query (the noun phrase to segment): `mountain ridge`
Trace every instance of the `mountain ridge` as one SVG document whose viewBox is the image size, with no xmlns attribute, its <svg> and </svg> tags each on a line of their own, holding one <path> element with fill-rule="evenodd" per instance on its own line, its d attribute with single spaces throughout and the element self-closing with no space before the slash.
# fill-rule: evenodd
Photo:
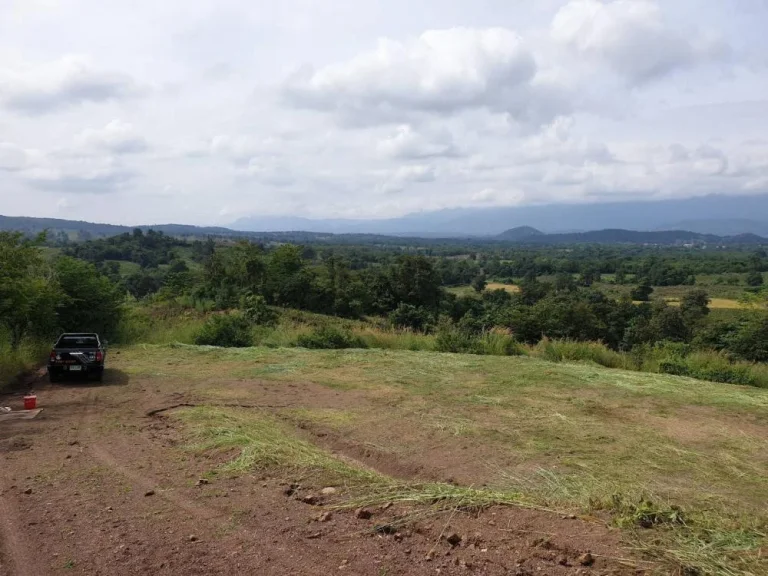
<svg viewBox="0 0 768 576">
<path fill-rule="evenodd" d="M 430 243 L 460 242 L 475 243 L 538 244 L 542 245 L 565 244 L 618 244 L 622 243 L 662 245 L 707 244 L 761 244 L 768 245 L 768 238 L 753 234 L 743 234 L 731 236 L 721 236 L 682 230 L 644 231 L 610 228 L 592 231 L 548 234 L 529 226 L 515 227 L 494 236 L 470 236 L 457 234 L 431 238 L 416 236 L 396 236 L 371 233 L 354 233 L 338 234 L 323 232 L 298 231 L 249 232 L 220 227 L 200 227 L 189 225 L 173 224 L 125 226 L 46 218 L 0 216 L 0 230 L 16 230 L 30 235 L 39 233 L 46 229 L 53 232 L 78 233 L 78 238 L 82 240 L 92 237 L 108 237 L 131 232 L 136 228 L 159 231 L 174 236 L 201 238 L 208 236 L 231 238 L 245 238 L 256 240 L 293 242 L 298 243 L 323 241 L 346 244 L 379 242 L 389 244 L 395 244 L 411 241 L 422 241 Z"/>
</svg>

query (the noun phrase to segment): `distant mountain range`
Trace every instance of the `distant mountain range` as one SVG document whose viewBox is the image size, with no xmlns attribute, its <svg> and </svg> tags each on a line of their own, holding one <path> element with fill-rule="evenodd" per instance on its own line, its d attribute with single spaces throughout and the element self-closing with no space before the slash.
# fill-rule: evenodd
<svg viewBox="0 0 768 576">
<path fill-rule="evenodd" d="M 383 219 L 311 219 L 295 217 L 255 217 L 243 218 L 230 225 L 234 229 L 252 231 L 278 231 L 295 230 L 332 233 L 360 233 L 423 237 L 492 236 L 516 227 L 529 226 L 547 233 L 599 230 L 607 228 L 646 231 L 675 230 L 688 230 L 702 234 L 729 236 L 749 233 L 768 236 L 768 195 L 743 196 L 725 195 L 713 195 L 702 197 L 672 200 L 595 203 L 591 204 L 558 204 L 511 207 L 460 208 L 410 214 L 399 218 Z"/>
<path fill-rule="evenodd" d="M 768 244 L 768 239 L 754 234 L 741 234 L 733 236 L 721 236 L 681 230 L 651 231 L 636 231 L 620 229 L 609 229 L 586 232 L 577 232 L 557 234 L 546 234 L 531 227 L 518 227 L 504 232 L 495 238 L 504 241 L 525 244 L 548 245 L 583 244 L 616 244 L 693 245 L 712 244 L 716 245 L 729 244 Z"/>
<path fill-rule="evenodd" d="M 471 236 L 454 234 L 443 237 L 396 236 L 392 235 L 355 233 L 337 234 L 322 232 L 292 231 L 248 232 L 219 227 L 201 227 L 174 224 L 148 225 L 133 227 L 56 219 L 0 216 L 0 230 L 16 230 L 32 235 L 47 230 L 53 234 L 62 232 L 80 239 L 107 237 L 129 232 L 138 227 L 144 230 L 154 229 L 176 237 L 203 238 L 210 236 L 230 238 L 248 238 L 253 240 L 291 242 L 296 243 L 325 242 L 331 244 L 379 244 L 396 245 L 406 243 L 429 245 L 452 243 L 485 244 L 492 243 L 539 245 L 599 244 L 703 245 L 768 244 L 768 239 L 754 234 L 743 234 L 724 236 L 681 230 L 649 231 L 638 231 L 613 228 L 593 231 L 547 234 L 531 226 L 514 227 L 494 236 Z"/>
</svg>

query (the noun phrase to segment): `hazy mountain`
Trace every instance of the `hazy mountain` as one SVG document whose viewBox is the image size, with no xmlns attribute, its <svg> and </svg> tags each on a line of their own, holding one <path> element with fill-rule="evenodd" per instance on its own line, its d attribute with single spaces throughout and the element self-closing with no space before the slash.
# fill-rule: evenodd
<svg viewBox="0 0 768 576">
<path fill-rule="evenodd" d="M 748 244 L 766 242 L 764 238 L 740 236 L 733 239 L 711 235 L 679 230 L 663 231 L 638 231 L 619 229 L 607 229 L 595 231 L 558 234 L 546 234 L 521 238 L 517 242 L 529 244 L 637 244 L 672 245 L 699 244 L 740 243 Z"/>
<path fill-rule="evenodd" d="M 705 234 L 714 234 L 720 236 L 733 236 L 743 234 L 753 234 L 761 236 L 768 236 L 768 221 L 761 222 L 761 221 L 746 219 L 709 219 L 705 220 L 685 220 L 666 226 L 658 228 L 661 230 L 685 230 Z"/>
<path fill-rule="evenodd" d="M 520 226 L 503 232 L 496 237 L 503 240 L 515 241 L 531 239 L 535 237 L 544 235 L 544 233 L 536 229 L 529 226 Z"/>
<path fill-rule="evenodd" d="M 290 217 L 254 217 L 240 219 L 231 226 L 236 229 L 258 231 L 295 230 L 337 233 L 365 233 L 420 236 L 497 235 L 514 227 L 528 226 L 549 233 L 579 230 L 599 230 L 609 228 L 648 231 L 686 228 L 678 223 L 685 221 L 701 223 L 695 231 L 701 233 L 714 233 L 717 222 L 730 221 L 733 225 L 728 227 L 728 235 L 760 232 L 751 225 L 737 226 L 738 221 L 755 223 L 755 215 L 768 214 L 768 195 L 748 196 L 713 195 L 704 197 L 672 200 L 619 202 L 584 204 L 558 204 L 534 206 L 476 208 L 459 208 L 410 214 L 399 218 L 359 220 L 332 219 L 320 220 Z"/>
</svg>

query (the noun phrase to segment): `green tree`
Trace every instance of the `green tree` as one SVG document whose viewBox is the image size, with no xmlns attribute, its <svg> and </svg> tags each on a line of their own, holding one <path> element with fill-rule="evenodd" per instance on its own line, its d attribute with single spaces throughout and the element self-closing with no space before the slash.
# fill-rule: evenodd
<svg viewBox="0 0 768 576">
<path fill-rule="evenodd" d="M 62 296 L 58 306 L 58 318 L 61 329 L 65 331 L 90 332 L 97 332 L 104 336 L 109 336 L 113 334 L 121 318 L 123 295 L 118 287 L 107 278 L 99 273 L 93 264 L 69 257 L 61 257 L 56 260 L 54 268 L 62 292 Z"/>
<path fill-rule="evenodd" d="M 653 292 L 653 288 L 647 284 L 641 284 L 633 289 L 630 293 L 631 299 L 635 301 L 646 302 L 650 300 L 650 296 Z"/>
<path fill-rule="evenodd" d="M 576 290 L 577 287 L 572 275 L 570 273 L 562 272 L 556 275 L 555 282 L 555 290 L 558 292 L 570 292 Z"/>
<path fill-rule="evenodd" d="M 768 314 L 763 313 L 753 317 L 741 326 L 731 341 L 729 348 L 744 359 L 756 362 L 768 362 Z"/>
<path fill-rule="evenodd" d="M 668 340 L 675 342 L 684 342 L 688 340 L 689 336 L 689 331 L 680 308 L 669 306 L 662 302 L 654 308 L 653 313 L 649 325 L 650 331 L 653 340 L 658 341 Z"/>
<path fill-rule="evenodd" d="M 60 294 L 58 286 L 42 256 L 39 246 L 44 240 L 44 236 L 39 237 L 36 241 L 26 241 L 20 233 L 0 232 L 0 324 L 9 332 L 11 348 L 16 350 L 26 336 L 48 336 L 55 330 L 57 322 L 56 307 Z"/>
<path fill-rule="evenodd" d="M 682 298 L 680 304 L 680 310 L 686 322 L 690 325 L 696 324 L 704 318 L 710 313 L 709 307 L 710 299 L 706 291 L 699 289 L 688 291 Z"/>
<path fill-rule="evenodd" d="M 390 322 L 397 328 L 406 328 L 419 331 L 424 331 L 428 329 L 434 321 L 434 316 L 427 310 L 422 307 L 417 307 L 410 304 L 402 303 L 389 315 Z"/>
<path fill-rule="evenodd" d="M 396 301 L 424 307 L 433 310 L 438 308 L 442 297 L 441 280 L 439 275 L 430 260 L 422 256 L 402 256 L 392 267 L 389 274 Z"/>
<path fill-rule="evenodd" d="M 311 274 L 306 270 L 302 254 L 302 247 L 287 244 L 279 247 L 270 254 L 266 268 L 264 294 L 268 302 L 279 306 L 299 308 L 305 308 L 311 295 L 312 281 Z"/>
<path fill-rule="evenodd" d="M 748 286 L 757 287 L 764 285 L 764 279 L 762 274 L 758 271 L 752 271 L 747 275 L 746 279 L 746 283 Z"/>
<path fill-rule="evenodd" d="M 473 279 L 471 283 L 472 288 L 478 293 L 482 293 L 485 289 L 487 285 L 486 277 L 484 273 L 481 273 Z"/>
</svg>

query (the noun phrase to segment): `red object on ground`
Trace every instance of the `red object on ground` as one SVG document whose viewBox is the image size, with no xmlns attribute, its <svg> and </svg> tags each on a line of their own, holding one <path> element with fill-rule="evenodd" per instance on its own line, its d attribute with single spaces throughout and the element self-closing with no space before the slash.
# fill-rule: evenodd
<svg viewBox="0 0 768 576">
<path fill-rule="evenodd" d="M 27 410 L 32 410 L 36 408 L 36 395 L 27 395 L 29 396 L 24 396 L 24 409 Z"/>
</svg>

